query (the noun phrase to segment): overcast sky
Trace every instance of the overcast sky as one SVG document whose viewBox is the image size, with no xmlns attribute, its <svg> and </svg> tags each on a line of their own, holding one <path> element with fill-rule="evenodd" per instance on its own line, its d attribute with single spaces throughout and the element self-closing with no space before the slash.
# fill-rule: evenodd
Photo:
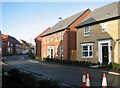
<svg viewBox="0 0 120 88">
<path fill-rule="evenodd" d="M 80 12 L 89 8 L 89 9 L 94 10 L 94 9 L 105 5 L 110 3 L 112 2 L 2 2 L 2 14 L 0 14 L 0 20 L 2 16 L 2 25 L 0 25 L 1 31 L 3 34 L 7 34 L 12 36 L 18 39 L 18 40 L 20 39 L 27 40 L 25 41 L 34 43 L 34 38 L 47 28 L 52 26 L 59 21 L 59 16 L 60 16 L 64 19 L 76 13 Z M 8 0 L 4 0 L 6 1 Z"/>
</svg>

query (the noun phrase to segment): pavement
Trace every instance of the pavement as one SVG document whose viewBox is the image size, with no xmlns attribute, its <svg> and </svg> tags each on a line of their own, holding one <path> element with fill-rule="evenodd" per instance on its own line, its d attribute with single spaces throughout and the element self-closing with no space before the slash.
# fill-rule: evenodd
<svg viewBox="0 0 120 88">
<path fill-rule="evenodd" d="M 43 61 L 39 62 L 36 60 L 27 60 L 34 63 L 42 63 L 46 64 L 44 63 L 48 64 L 52 64 L 57 65 L 66 66 L 70 68 L 75 68 L 82 69 L 95 70 L 99 70 L 109 74 L 118 75 L 120 76 L 120 69 L 113 68 L 109 68 L 105 67 L 107 68 L 103 67 L 99 67 L 99 65 L 97 65 L 89 67 L 76 65 L 67 64 L 63 64 L 54 62 L 47 62 Z"/>
</svg>

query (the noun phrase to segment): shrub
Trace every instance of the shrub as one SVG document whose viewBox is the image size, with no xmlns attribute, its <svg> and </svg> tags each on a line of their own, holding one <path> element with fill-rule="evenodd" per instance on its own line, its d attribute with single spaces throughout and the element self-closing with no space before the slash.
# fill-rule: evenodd
<svg viewBox="0 0 120 88">
<path fill-rule="evenodd" d="M 31 58 L 31 59 L 35 59 L 36 57 L 32 55 Z"/>
<path fill-rule="evenodd" d="M 120 64 L 114 63 L 112 63 L 112 67 L 115 68 L 120 69 Z"/>
</svg>

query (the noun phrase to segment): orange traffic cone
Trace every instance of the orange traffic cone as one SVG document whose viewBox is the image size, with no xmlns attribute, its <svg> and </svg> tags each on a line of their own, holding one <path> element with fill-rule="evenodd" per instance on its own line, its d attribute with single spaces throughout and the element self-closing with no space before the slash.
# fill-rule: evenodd
<svg viewBox="0 0 120 88">
<path fill-rule="evenodd" d="M 24 61 L 24 57 L 22 57 L 22 61 Z"/>
<path fill-rule="evenodd" d="M 103 73 L 102 85 L 102 88 L 107 88 L 107 84 L 106 75 L 107 74 Z"/>
<path fill-rule="evenodd" d="M 4 60 L 6 60 L 6 57 L 4 57 Z"/>
<path fill-rule="evenodd" d="M 82 87 L 85 87 L 86 85 L 86 71 L 83 72 L 82 83 Z"/>
<path fill-rule="evenodd" d="M 90 78 L 88 73 L 87 75 L 86 84 L 86 88 L 90 88 Z"/>
</svg>

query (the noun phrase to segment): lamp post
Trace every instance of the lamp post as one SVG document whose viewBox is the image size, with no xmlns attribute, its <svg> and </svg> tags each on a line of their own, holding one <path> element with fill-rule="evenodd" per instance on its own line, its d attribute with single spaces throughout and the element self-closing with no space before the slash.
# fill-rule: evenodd
<svg viewBox="0 0 120 88">
<path fill-rule="evenodd" d="M 61 36 L 60 48 L 60 58 L 62 61 L 62 47 L 63 49 L 62 44 L 62 23 L 61 26 L 61 34 L 60 38 Z M 60 17 L 59 18 L 62 22 L 62 17 Z"/>
</svg>

